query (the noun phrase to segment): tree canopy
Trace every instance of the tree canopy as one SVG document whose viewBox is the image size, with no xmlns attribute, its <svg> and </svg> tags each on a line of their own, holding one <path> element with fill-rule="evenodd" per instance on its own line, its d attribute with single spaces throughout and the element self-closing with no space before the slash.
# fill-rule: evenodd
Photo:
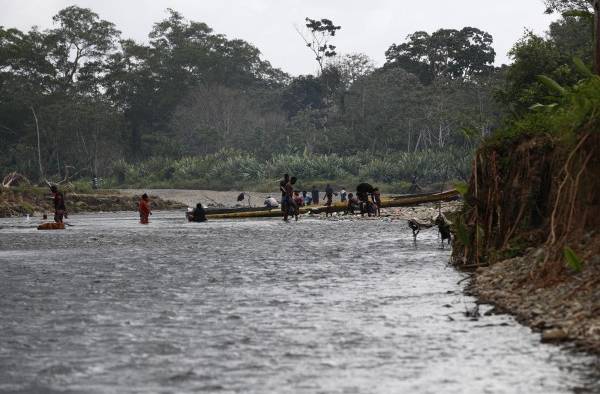
<svg viewBox="0 0 600 394">
<path fill-rule="evenodd" d="M 418 76 L 423 83 L 427 84 L 431 83 L 437 78 L 466 79 L 481 75 L 488 74 L 492 71 L 496 53 L 492 47 L 493 38 L 490 34 L 473 27 L 466 27 L 460 30 L 448 29 L 441 29 L 431 34 L 423 31 L 415 32 L 407 37 L 407 41 L 401 44 L 393 44 L 386 52 L 386 67 L 400 67 Z"/>
<path fill-rule="evenodd" d="M 475 27 L 413 32 L 402 42 L 392 44 L 386 52 L 386 62 L 381 68 L 362 53 L 339 54 L 333 40 L 342 28 L 326 18 L 304 20 L 309 36 L 305 36 L 319 66 L 318 73 L 293 77 L 272 66 L 253 45 L 241 39 L 231 39 L 199 21 L 190 21 L 173 9 L 168 9 L 164 18 L 153 25 L 146 44 L 122 38 L 116 26 L 90 10 L 71 5 L 54 16 L 52 28 L 43 31 L 33 28 L 27 32 L 0 26 L 0 171 L 20 171 L 31 178 L 98 175 L 123 180 L 134 170 L 139 178 L 151 170 L 168 177 L 174 172 L 184 176 L 188 162 L 199 166 L 189 174 L 205 171 L 202 179 L 235 169 L 245 174 L 247 165 L 262 173 L 257 163 L 279 163 L 282 155 L 299 155 L 309 161 L 314 156 L 385 158 L 390 155 L 435 155 L 468 166 L 468 152 L 476 140 L 493 132 L 505 112 L 521 113 L 534 103 L 549 101 L 551 93 L 537 81 L 537 74 L 547 75 L 562 83 L 577 81 L 576 70 L 571 66 L 574 55 L 591 64 L 592 29 L 588 19 L 580 16 L 565 16 L 551 25 L 546 36 L 527 34 L 511 49 L 513 64 L 496 69 L 492 35 Z M 374 176 L 390 163 L 383 159 L 371 169 L 351 172 Z M 419 172 L 419 165 L 393 174 Z M 184 166 L 180 170 L 168 168 L 174 161 Z M 212 170 L 200 163 L 212 163 Z M 436 166 L 454 166 L 447 162 Z"/>
</svg>

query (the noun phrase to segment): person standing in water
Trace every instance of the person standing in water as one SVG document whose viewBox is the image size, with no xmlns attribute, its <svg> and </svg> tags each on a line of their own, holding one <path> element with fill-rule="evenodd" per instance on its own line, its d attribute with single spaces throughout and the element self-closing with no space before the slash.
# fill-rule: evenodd
<svg viewBox="0 0 600 394">
<path fill-rule="evenodd" d="M 347 201 L 347 193 L 344 187 L 343 186 L 340 192 L 340 202 L 342 202 L 343 203 Z"/>
<path fill-rule="evenodd" d="M 67 217 L 65 201 L 65 198 L 63 193 L 59 191 L 56 185 L 51 185 L 50 189 L 53 195 L 53 201 L 55 213 L 54 216 L 54 221 L 57 223 L 63 223 L 63 218 Z"/>
<path fill-rule="evenodd" d="M 318 205 L 319 203 L 319 190 L 315 187 L 317 186 L 313 186 L 311 192 L 312 202 L 314 205 Z"/>
<path fill-rule="evenodd" d="M 286 206 L 286 186 L 289 182 L 290 181 L 289 174 L 285 173 L 283 178 L 279 182 L 279 189 L 281 193 L 281 211 L 285 213 L 289 208 L 289 206 Z"/>
<path fill-rule="evenodd" d="M 150 202 L 148 195 L 144 193 L 141 198 L 138 204 L 138 208 L 140 217 L 140 223 L 143 224 L 148 224 L 149 222 L 149 216 L 151 215 Z"/>
<path fill-rule="evenodd" d="M 312 199 L 311 197 L 307 195 L 307 191 L 302 191 L 302 196 L 304 200 L 304 204 L 302 205 L 311 205 L 312 201 Z"/>
<path fill-rule="evenodd" d="M 325 195 L 326 216 L 327 218 L 329 215 L 333 216 L 332 213 L 332 207 L 334 191 L 330 184 L 326 184 Z"/>
<path fill-rule="evenodd" d="M 294 185 L 296 182 L 296 177 L 292 177 L 288 182 L 285 187 L 285 195 L 282 200 L 282 208 L 285 204 L 284 214 L 284 218 L 283 220 L 287 222 L 290 213 L 294 214 L 295 210 L 295 204 L 293 198 Z"/>
<path fill-rule="evenodd" d="M 377 217 L 378 216 L 380 216 L 381 212 L 381 195 L 378 188 L 377 187 L 373 189 L 372 197 L 373 201 L 373 202 L 376 206 Z"/>
</svg>

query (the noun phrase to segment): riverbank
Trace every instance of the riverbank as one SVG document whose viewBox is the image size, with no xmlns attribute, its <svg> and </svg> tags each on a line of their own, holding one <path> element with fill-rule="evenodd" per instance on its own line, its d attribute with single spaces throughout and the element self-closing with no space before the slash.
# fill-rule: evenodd
<svg viewBox="0 0 600 394">
<path fill-rule="evenodd" d="M 455 227 L 456 236 L 453 249 L 453 261 L 458 268 L 476 269 L 470 290 L 483 302 L 496 305 L 498 311 L 514 314 L 520 321 L 541 332 L 543 341 L 554 342 L 570 341 L 579 347 L 600 354 L 600 229 L 599 161 L 600 137 L 599 133 L 582 131 L 567 138 L 548 135 L 527 136 L 521 135 L 496 143 L 485 144 L 476 154 L 469 188 L 465 195 L 466 204 Z"/>
<path fill-rule="evenodd" d="M 22 216 L 26 215 L 39 216 L 53 212 L 51 196 L 47 188 L 27 187 L 19 187 L 15 188 L 0 188 L 0 217 Z M 82 193 L 66 190 L 67 213 L 96 212 L 135 211 L 141 194 L 123 194 L 117 191 L 109 190 L 90 193 Z M 179 202 L 165 199 L 150 193 L 152 209 L 159 210 L 181 209 L 187 206 Z"/>
<path fill-rule="evenodd" d="M 531 248 L 524 255 L 497 262 L 488 267 L 479 268 L 475 273 L 470 288 L 470 293 L 478 297 L 480 301 L 494 305 L 497 312 L 507 312 L 516 316 L 519 321 L 540 332 L 542 341 L 551 342 L 572 341 L 577 347 L 600 354 L 600 256 L 596 255 L 586 261 L 586 267 L 577 273 L 566 274 L 557 278 L 550 284 L 544 285 L 535 279 L 535 270 L 543 264 L 545 252 L 544 248 Z M 589 242 L 599 242 L 600 238 L 596 235 L 595 237 L 590 236 Z"/>
</svg>

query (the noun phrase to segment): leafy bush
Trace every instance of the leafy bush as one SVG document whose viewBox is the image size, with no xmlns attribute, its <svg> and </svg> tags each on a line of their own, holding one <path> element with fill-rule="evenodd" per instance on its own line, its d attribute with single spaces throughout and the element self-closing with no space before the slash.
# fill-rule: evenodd
<svg viewBox="0 0 600 394">
<path fill-rule="evenodd" d="M 214 154 L 202 156 L 187 156 L 177 160 L 155 157 L 134 165 L 122 160 L 115 162 L 111 176 L 116 185 L 139 186 L 170 187 L 240 188 L 245 186 L 270 185 L 284 173 L 298 177 L 300 182 L 318 184 L 334 181 L 346 183 L 368 181 L 387 184 L 386 189 L 395 190 L 405 189 L 415 176 L 421 185 L 444 183 L 453 179 L 464 179 L 470 171 L 471 153 L 466 149 L 449 147 L 442 150 L 430 150 L 414 152 L 402 152 L 383 155 L 376 155 L 366 152 L 348 156 L 313 154 L 278 154 L 265 161 L 258 160 L 255 156 L 249 153 L 230 149 L 222 150 Z"/>
</svg>

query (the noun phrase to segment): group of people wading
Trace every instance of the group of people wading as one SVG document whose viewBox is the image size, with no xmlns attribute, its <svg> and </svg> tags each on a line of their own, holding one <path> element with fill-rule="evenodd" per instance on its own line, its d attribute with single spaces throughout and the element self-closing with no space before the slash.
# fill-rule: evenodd
<svg viewBox="0 0 600 394">
<path fill-rule="evenodd" d="M 369 216 L 380 216 L 381 212 L 381 195 L 378 189 L 367 183 L 362 183 L 357 186 L 356 192 L 356 196 L 352 193 L 347 193 L 343 188 L 340 192 L 340 201 L 346 204 L 346 212 L 352 214 L 359 210 L 361 215 L 367 214 Z M 319 191 L 313 186 L 312 197 L 307 197 L 307 192 L 303 190 L 301 196 L 299 190 L 294 189 L 297 178 L 284 173 L 284 177 L 279 181 L 279 187 L 281 194 L 281 209 L 284 216 L 283 220 L 288 221 L 290 216 L 294 216 L 297 221 L 301 207 L 313 203 L 318 205 L 319 199 Z M 333 214 L 333 201 L 334 195 L 338 195 L 328 183 L 325 190 L 325 208 L 326 217 Z M 268 197 L 265 201 L 266 206 L 274 207 L 276 202 L 272 197 Z"/>
<path fill-rule="evenodd" d="M 54 222 L 62 225 L 64 221 L 68 216 L 66 208 L 65 194 L 60 191 L 56 185 L 51 185 L 50 189 L 52 196 L 54 211 Z M 145 192 L 141 197 L 138 203 L 138 210 L 141 224 L 149 224 L 149 216 L 152 215 L 149 197 Z M 193 216 L 199 220 L 194 220 L 196 221 L 205 221 L 204 212 L 201 204 L 198 204 L 203 215 L 197 214 Z M 47 215 L 43 214 L 43 220 L 47 219 Z"/>
<path fill-rule="evenodd" d="M 152 213 L 151 212 L 150 201 L 148 196 L 145 192 L 141 198 L 138 204 L 138 209 L 140 217 L 140 224 L 149 224 L 149 217 Z M 205 210 L 201 203 L 198 203 L 194 209 L 188 212 L 187 212 L 186 216 L 189 222 L 203 222 L 207 221 L 206 214 Z"/>
<path fill-rule="evenodd" d="M 297 221 L 299 216 L 301 207 L 312 204 L 319 205 L 319 192 L 314 186 L 310 198 L 305 190 L 301 193 L 293 187 L 298 179 L 285 174 L 278 184 L 281 194 L 281 208 L 285 221 L 289 221 L 289 217 L 293 216 Z M 347 192 L 343 189 L 339 193 L 341 202 L 346 204 L 346 212 L 352 214 L 358 211 L 363 215 L 374 216 L 380 216 L 381 198 L 379 190 L 367 183 L 360 183 L 356 189 L 356 195 Z M 54 212 L 54 222 L 62 223 L 67 214 L 64 194 L 58 190 L 57 185 L 52 185 L 50 189 L 53 196 Z M 138 203 L 138 210 L 141 224 L 148 224 L 150 215 L 152 215 L 150 200 L 148 194 L 144 193 Z M 191 222 L 203 222 L 207 221 L 205 208 L 199 202 L 195 208 L 187 213 L 187 219 Z M 333 215 L 333 197 L 338 195 L 328 183 L 325 189 L 325 199 L 324 203 L 326 216 Z M 275 199 L 268 197 L 265 201 L 265 205 L 273 208 L 278 205 Z"/>
</svg>

